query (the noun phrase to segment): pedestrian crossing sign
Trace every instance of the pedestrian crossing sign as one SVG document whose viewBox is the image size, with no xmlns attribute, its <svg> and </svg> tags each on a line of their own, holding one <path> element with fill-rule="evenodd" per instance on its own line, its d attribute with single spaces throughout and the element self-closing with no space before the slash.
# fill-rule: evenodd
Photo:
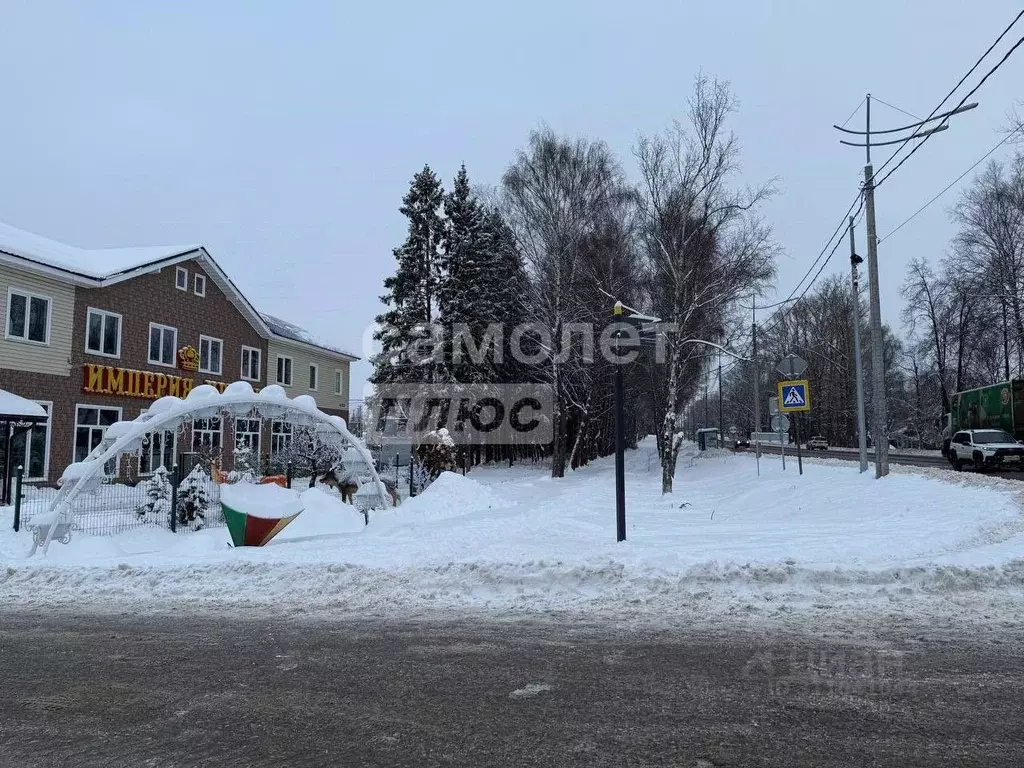
<svg viewBox="0 0 1024 768">
<path fill-rule="evenodd" d="M 808 380 L 795 380 L 793 381 L 783 381 L 778 383 L 778 400 L 780 412 L 810 411 L 810 394 Z"/>
</svg>

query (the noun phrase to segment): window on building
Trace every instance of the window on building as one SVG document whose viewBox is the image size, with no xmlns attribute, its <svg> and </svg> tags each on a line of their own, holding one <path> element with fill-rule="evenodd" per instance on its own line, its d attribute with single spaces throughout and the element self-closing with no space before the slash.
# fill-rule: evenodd
<svg viewBox="0 0 1024 768">
<path fill-rule="evenodd" d="M 314 364 L 309 364 L 309 390 L 316 390 L 318 387 L 318 366 Z"/>
<path fill-rule="evenodd" d="M 284 356 L 277 356 L 277 383 L 286 386 L 292 386 L 292 358 Z"/>
<path fill-rule="evenodd" d="M 343 372 L 340 370 L 335 370 L 335 394 L 342 395 L 343 387 Z"/>
<path fill-rule="evenodd" d="M 292 424 L 284 421 L 275 421 L 272 423 L 271 436 L 271 455 L 274 456 L 286 450 L 290 444 L 292 439 Z"/>
<path fill-rule="evenodd" d="M 86 351 L 94 354 L 112 357 L 120 357 L 122 319 L 121 315 L 89 307 L 87 311 L 86 338 Z"/>
<path fill-rule="evenodd" d="M 194 291 L 197 296 L 205 297 L 206 287 L 206 280 L 205 276 L 198 273 L 194 275 Z"/>
<path fill-rule="evenodd" d="M 193 421 L 193 451 L 200 451 L 215 452 L 220 450 L 222 445 L 222 434 L 221 419 L 217 417 L 205 419 L 197 419 Z"/>
<path fill-rule="evenodd" d="M 49 344 L 50 317 L 52 301 L 49 297 L 35 294 L 14 288 L 8 290 L 6 334 L 8 338 L 43 344 Z"/>
<path fill-rule="evenodd" d="M 235 442 L 236 448 L 245 448 L 249 449 L 258 457 L 260 449 L 260 436 L 261 422 L 259 418 L 244 418 L 235 420 Z"/>
<path fill-rule="evenodd" d="M 85 460 L 88 456 L 99 444 L 102 440 L 106 430 L 110 425 L 120 420 L 121 414 L 121 409 L 117 407 L 110 408 L 97 406 L 79 405 L 76 409 L 74 456 L 75 462 Z M 108 474 L 112 472 L 112 467 L 107 467 Z"/>
<path fill-rule="evenodd" d="M 49 440 L 49 426 L 47 422 L 32 425 L 27 431 L 19 430 L 13 435 L 11 445 L 11 461 L 10 465 L 12 472 L 20 465 L 24 468 L 24 479 L 29 480 L 46 480 L 48 472 Z M 0 438 L 0 475 L 3 468 L 7 466 L 5 453 L 6 441 Z M 35 401 L 44 408 L 48 416 L 52 411 L 52 403 L 44 401 Z"/>
<path fill-rule="evenodd" d="M 170 471 L 175 463 L 176 443 L 177 433 L 172 430 L 162 430 L 149 435 L 143 446 L 140 459 L 140 473 L 151 473 L 161 466 Z"/>
<path fill-rule="evenodd" d="M 243 346 L 241 360 L 241 378 L 252 381 L 259 381 L 261 369 L 261 350 L 255 348 Z"/>
<path fill-rule="evenodd" d="M 173 366 L 175 362 L 175 353 L 177 345 L 177 328 L 151 323 L 149 333 L 149 346 L 148 363 L 156 365 Z"/>
<path fill-rule="evenodd" d="M 222 371 L 222 362 L 223 344 L 222 340 L 211 337 L 200 335 L 200 357 L 199 368 L 200 372 L 220 375 Z"/>
<path fill-rule="evenodd" d="M 175 284 L 176 288 L 183 291 L 187 291 L 188 287 L 188 270 L 183 267 L 176 267 Z"/>
</svg>

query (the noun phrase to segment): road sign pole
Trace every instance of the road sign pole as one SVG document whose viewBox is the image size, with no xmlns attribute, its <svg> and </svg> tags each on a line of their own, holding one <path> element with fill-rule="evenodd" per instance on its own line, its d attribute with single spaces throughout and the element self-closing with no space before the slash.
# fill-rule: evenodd
<svg viewBox="0 0 1024 768">
<path fill-rule="evenodd" d="M 799 428 L 800 416 L 799 412 L 794 413 L 795 421 L 795 431 L 797 447 L 798 467 L 800 476 L 802 474 L 802 456 L 800 432 Z"/>
<path fill-rule="evenodd" d="M 782 459 L 782 468 L 784 472 L 786 470 L 785 453 L 785 445 L 783 436 L 782 423 L 780 418 L 779 429 L 780 447 Z"/>
</svg>

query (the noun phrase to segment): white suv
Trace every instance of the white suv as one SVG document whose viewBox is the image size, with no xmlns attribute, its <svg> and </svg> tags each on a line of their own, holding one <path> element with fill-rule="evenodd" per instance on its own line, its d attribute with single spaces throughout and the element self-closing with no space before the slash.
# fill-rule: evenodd
<svg viewBox="0 0 1024 768">
<path fill-rule="evenodd" d="M 1005 466 L 1024 468 L 1024 445 L 1015 440 L 1013 436 L 1003 430 L 993 429 L 975 429 L 957 432 L 951 440 L 948 453 L 948 458 L 953 467 L 959 470 L 968 462 L 978 471 Z"/>
</svg>

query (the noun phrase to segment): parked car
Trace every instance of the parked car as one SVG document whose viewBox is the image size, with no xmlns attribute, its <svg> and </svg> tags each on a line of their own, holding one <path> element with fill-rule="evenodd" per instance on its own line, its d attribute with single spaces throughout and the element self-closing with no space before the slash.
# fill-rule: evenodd
<svg viewBox="0 0 1024 768">
<path fill-rule="evenodd" d="M 820 436 L 814 436 L 809 439 L 807 444 L 808 450 L 828 450 L 829 446 L 827 439 L 825 437 L 818 435 Z"/>
<path fill-rule="evenodd" d="M 971 463 L 976 472 L 1001 467 L 1024 468 L 1024 446 L 1006 431 L 997 429 L 973 429 L 956 432 L 951 439 L 947 457 L 954 468 L 960 471 L 965 463 Z"/>
</svg>

